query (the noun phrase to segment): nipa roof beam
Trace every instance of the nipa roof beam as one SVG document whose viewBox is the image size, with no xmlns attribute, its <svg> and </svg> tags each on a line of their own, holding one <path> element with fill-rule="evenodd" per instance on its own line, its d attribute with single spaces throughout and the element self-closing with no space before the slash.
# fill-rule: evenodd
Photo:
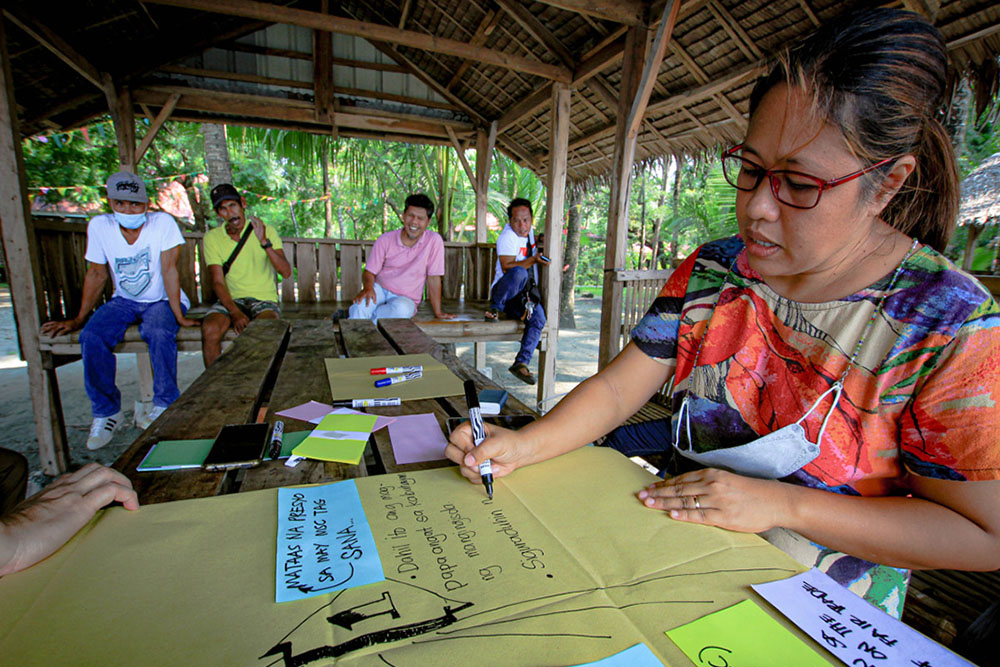
<svg viewBox="0 0 1000 667">
<path fill-rule="evenodd" d="M 573 74 L 568 67 L 549 64 L 487 48 L 471 46 L 466 42 L 438 37 L 414 31 L 327 14 L 248 0 L 235 4 L 224 0 L 145 0 L 151 3 L 286 24 L 360 37 L 373 41 L 379 41 L 482 62 L 555 81 L 570 82 Z"/>
</svg>

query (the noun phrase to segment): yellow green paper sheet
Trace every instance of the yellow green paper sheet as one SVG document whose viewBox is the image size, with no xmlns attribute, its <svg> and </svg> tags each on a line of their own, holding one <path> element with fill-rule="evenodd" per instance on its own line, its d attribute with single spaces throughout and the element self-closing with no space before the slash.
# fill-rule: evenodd
<svg viewBox="0 0 1000 667">
<path fill-rule="evenodd" d="M 666 632 L 667 636 L 681 649 L 695 665 L 793 665 L 797 667 L 827 667 L 830 663 L 765 611 L 752 600 L 748 599 L 732 606 Z"/>
<path fill-rule="evenodd" d="M 398 397 L 404 400 L 415 400 L 460 395 L 464 392 L 463 383 L 448 367 L 428 354 L 388 355 L 369 357 L 324 359 L 333 400 L 344 400 L 383 397 Z M 376 388 L 374 381 L 386 375 L 374 376 L 369 373 L 372 368 L 393 367 L 399 366 L 423 366 L 422 378 Z"/>
<path fill-rule="evenodd" d="M 372 414 L 330 414 L 323 418 L 313 431 L 297 446 L 292 451 L 292 455 L 319 460 L 340 462 L 355 465 L 359 462 L 366 446 L 368 438 L 373 429 L 377 416 Z"/>
</svg>

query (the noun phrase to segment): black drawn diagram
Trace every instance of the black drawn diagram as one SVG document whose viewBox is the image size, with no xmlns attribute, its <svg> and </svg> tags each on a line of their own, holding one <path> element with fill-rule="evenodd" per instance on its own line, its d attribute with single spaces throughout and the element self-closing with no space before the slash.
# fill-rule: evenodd
<svg viewBox="0 0 1000 667">
<path fill-rule="evenodd" d="M 614 637 L 593 621 L 595 612 L 620 612 L 630 608 L 649 607 L 668 619 L 671 608 L 693 605 L 709 610 L 716 602 L 712 599 L 678 599 L 671 596 L 671 580 L 709 577 L 742 573 L 750 575 L 776 574 L 780 576 L 791 572 L 783 568 L 730 568 L 722 570 L 662 574 L 623 584 L 566 591 L 525 599 L 507 601 L 488 608 L 477 608 L 473 601 L 449 598 L 406 581 L 387 579 L 385 583 L 341 592 L 333 599 L 311 612 L 260 657 L 261 664 L 298 667 L 348 655 L 361 649 L 386 646 L 406 639 L 413 645 L 440 644 L 442 656 L 447 655 L 447 643 L 464 640 L 478 641 L 503 638 L 507 649 L 516 650 L 518 640 L 557 639 L 563 644 L 575 641 L 608 643 L 610 652 Z M 303 646 L 294 637 L 297 631 L 315 623 L 327 624 L 355 634 L 333 644 Z M 635 601 L 620 603 L 612 602 L 610 595 L 623 591 L 630 592 Z M 414 613 L 407 613 L 408 608 L 423 611 L 423 617 L 410 620 Z M 380 654 L 383 664 L 393 663 Z M 558 630 L 552 621 L 559 617 Z"/>
</svg>

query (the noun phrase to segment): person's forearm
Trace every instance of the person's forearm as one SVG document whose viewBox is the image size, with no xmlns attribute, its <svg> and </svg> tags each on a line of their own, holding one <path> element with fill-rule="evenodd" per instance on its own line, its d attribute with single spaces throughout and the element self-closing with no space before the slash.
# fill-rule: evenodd
<svg viewBox="0 0 1000 667">
<path fill-rule="evenodd" d="M 641 350 L 630 344 L 604 370 L 581 383 L 547 413 L 544 418 L 528 425 L 519 431 L 528 441 L 532 455 L 529 462 L 536 463 L 566 453 L 589 443 L 613 430 L 632 415 L 664 384 L 672 369 L 645 355 Z"/>
<path fill-rule="evenodd" d="M 108 275 L 106 270 L 96 266 L 90 266 L 85 275 L 80 308 L 76 318 L 77 320 L 82 322 L 94 308 L 103 290 Z"/>
<path fill-rule="evenodd" d="M 442 281 L 440 276 L 430 276 L 428 279 L 428 296 L 432 309 L 433 314 L 439 318 L 443 313 L 441 305 L 442 299 Z"/>
<path fill-rule="evenodd" d="M 788 500 L 784 519 L 780 524 L 823 546 L 874 562 L 897 567 L 919 569 L 936 568 L 979 570 L 1000 569 L 1000 536 L 992 534 L 961 514 L 935 502 L 916 497 L 888 497 L 870 498 L 838 494 L 823 490 L 776 482 L 782 485 Z M 954 482 L 958 484 L 1000 484 L 1000 482 Z"/>
<path fill-rule="evenodd" d="M 283 278 L 287 278 L 291 276 L 292 272 L 290 264 L 282 251 L 277 249 L 276 250 L 273 246 L 265 249 L 268 258 L 275 271 Z"/>
<path fill-rule="evenodd" d="M 186 319 L 182 306 L 180 295 L 180 291 L 179 278 L 176 266 L 166 266 L 163 271 L 164 288 L 166 292 L 170 307 L 178 322 L 182 322 Z"/>
<path fill-rule="evenodd" d="M 18 540 L 13 528 L 0 521 L 0 577 L 15 571 L 14 562 L 17 551 Z"/>
<path fill-rule="evenodd" d="M 231 316 L 235 316 L 241 312 L 229 292 L 225 280 L 213 280 L 213 289 L 220 304 L 227 309 Z"/>
<path fill-rule="evenodd" d="M 374 287 L 376 276 L 375 274 L 365 269 L 362 274 L 363 290 L 372 290 Z"/>
</svg>

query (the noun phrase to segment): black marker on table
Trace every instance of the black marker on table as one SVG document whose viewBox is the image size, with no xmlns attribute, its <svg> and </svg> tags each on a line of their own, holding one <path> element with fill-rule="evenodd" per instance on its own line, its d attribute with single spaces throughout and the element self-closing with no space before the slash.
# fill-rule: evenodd
<svg viewBox="0 0 1000 667">
<path fill-rule="evenodd" d="M 271 460 L 277 460 L 279 459 L 282 447 L 284 425 L 282 421 L 274 421 L 269 452 Z"/>
<path fill-rule="evenodd" d="M 469 417 L 474 444 L 478 447 L 486 438 L 486 434 L 475 385 L 472 380 L 465 380 L 464 385 L 466 399 L 469 410 Z M 485 459 L 479 466 L 479 472 L 489 498 L 493 499 L 493 477 L 490 459 Z"/>
</svg>

